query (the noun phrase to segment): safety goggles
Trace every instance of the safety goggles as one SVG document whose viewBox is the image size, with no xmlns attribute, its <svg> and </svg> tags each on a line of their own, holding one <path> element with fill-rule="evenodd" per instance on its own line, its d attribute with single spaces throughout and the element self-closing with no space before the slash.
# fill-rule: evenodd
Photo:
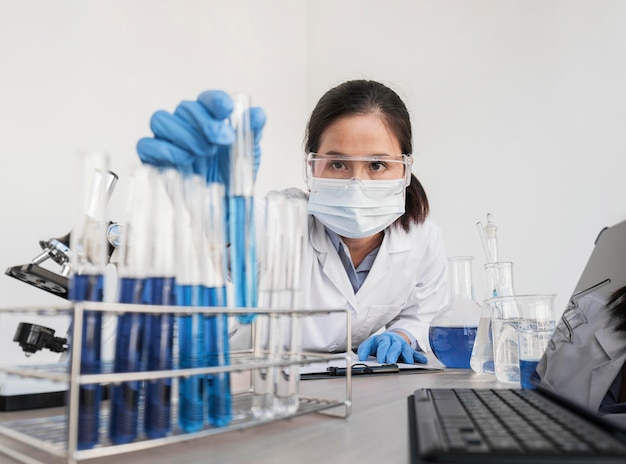
<svg viewBox="0 0 626 464">
<path fill-rule="evenodd" d="M 313 178 L 339 179 L 386 180 L 404 179 L 405 188 L 410 184 L 412 159 L 409 155 L 387 155 L 353 156 L 330 154 L 309 153 L 305 158 L 305 181 L 310 188 Z"/>
</svg>

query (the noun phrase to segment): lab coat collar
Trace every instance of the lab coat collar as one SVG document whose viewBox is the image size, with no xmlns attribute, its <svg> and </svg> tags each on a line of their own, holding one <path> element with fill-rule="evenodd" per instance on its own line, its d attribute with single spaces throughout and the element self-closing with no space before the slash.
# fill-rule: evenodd
<svg viewBox="0 0 626 464">
<path fill-rule="evenodd" d="M 626 334 L 622 333 L 617 333 L 610 328 L 606 328 L 595 332 L 595 337 L 607 356 L 607 361 L 594 367 L 592 372 L 590 396 L 590 406 L 594 409 L 598 407 L 611 384 L 624 363 L 626 359 L 626 344 L 625 342 Z"/>
<path fill-rule="evenodd" d="M 595 332 L 595 337 L 602 348 L 610 359 L 614 359 L 620 356 L 626 352 L 626 333 L 622 332 L 616 332 L 611 328 L 604 328 L 606 329 L 599 330 Z"/>
<path fill-rule="evenodd" d="M 322 267 L 324 273 L 345 298 L 353 308 L 356 308 L 356 301 L 354 292 L 348 276 L 330 238 L 326 235 L 325 226 L 312 215 L 312 226 L 310 229 L 310 241 L 318 261 Z M 336 252 L 329 253 L 331 250 Z"/>
<path fill-rule="evenodd" d="M 337 253 L 328 254 L 330 250 L 335 250 L 334 246 L 326 233 L 324 225 L 314 217 L 310 235 L 311 243 L 324 272 L 352 306 L 356 309 L 356 299 L 347 275 Z M 383 277 L 387 276 L 394 260 L 394 255 L 410 251 L 411 241 L 409 235 L 402 230 L 395 227 L 389 227 L 386 231 L 374 264 L 358 293 L 359 298 L 371 290 L 380 291 L 375 286 Z"/>
</svg>

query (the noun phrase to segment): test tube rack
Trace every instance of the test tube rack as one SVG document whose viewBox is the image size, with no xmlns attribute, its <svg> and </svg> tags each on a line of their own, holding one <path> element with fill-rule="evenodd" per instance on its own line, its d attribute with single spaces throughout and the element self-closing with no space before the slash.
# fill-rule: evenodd
<svg viewBox="0 0 626 464">
<path fill-rule="evenodd" d="M 0 373 L 25 378 L 64 383 L 68 388 L 68 395 L 65 408 L 55 408 L 52 414 L 46 409 L 30 411 L 27 419 L 3 421 L 0 413 L 0 455 L 8 456 L 16 462 L 27 464 L 77 464 L 96 458 L 124 454 L 247 428 L 311 413 L 318 413 L 337 418 L 347 418 L 351 410 L 351 380 L 350 369 L 345 377 L 345 389 L 338 398 L 299 397 L 299 408 L 293 413 L 269 419 L 256 418 L 250 412 L 254 388 L 253 381 L 232 392 L 233 410 L 238 412 L 229 425 L 221 427 L 207 426 L 197 432 L 185 432 L 178 428 L 176 418 L 176 389 L 172 389 L 173 410 L 171 432 L 165 437 L 152 439 L 141 434 L 133 443 L 113 444 L 107 439 L 108 399 L 101 403 L 100 443 L 91 449 L 77 449 L 79 402 L 79 388 L 87 384 L 113 385 L 128 381 L 146 381 L 169 378 L 175 381 L 187 376 L 225 372 L 249 374 L 250 380 L 254 370 L 293 365 L 305 365 L 336 360 L 350 364 L 350 354 L 338 354 L 303 352 L 294 359 L 277 361 L 257 357 L 252 350 L 231 351 L 230 366 L 116 373 L 104 368 L 100 374 L 80 374 L 80 337 L 76 337 L 70 348 L 69 362 L 40 366 L 0 366 Z M 249 314 L 252 308 L 191 307 L 142 305 L 94 302 L 79 302 L 70 306 L 49 308 L 29 307 L 0 309 L 0 313 L 41 315 L 46 316 L 64 315 L 72 317 L 75 333 L 80 335 L 85 311 L 99 311 L 115 315 L 131 312 L 140 312 L 148 314 L 172 314 L 183 317 L 199 312 L 207 316 Z M 351 332 L 350 313 L 345 309 L 302 310 L 298 309 L 273 310 L 253 308 L 255 314 L 271 314 L 277 310 L 282 315 L 290 315 L 303 318 L 327 315 L 331 313 L 344 313 L 348 346 L 347 353 L 351 351 Z"/>
</svg>

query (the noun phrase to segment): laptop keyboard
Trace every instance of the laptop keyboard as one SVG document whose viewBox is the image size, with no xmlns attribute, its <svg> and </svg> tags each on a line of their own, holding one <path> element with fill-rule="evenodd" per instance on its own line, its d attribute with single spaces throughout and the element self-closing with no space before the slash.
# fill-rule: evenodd
<svg viewBox="0 0 626 464">
<path fill-rule="evenodd" d="M 479 453 L 502 452 L 506 454 L 583 454 L 626 453 L 626 447 L 598 428 L 528 390 L 448 389 L 429 389 L 442 430 L 444 450 L 456 454 L 460 452 Z M 426 390 L 415 392 L 417 411 L 418 427 L 428 425 L 420 424 L 420 395 L 427 395 Z"/>
</svg>

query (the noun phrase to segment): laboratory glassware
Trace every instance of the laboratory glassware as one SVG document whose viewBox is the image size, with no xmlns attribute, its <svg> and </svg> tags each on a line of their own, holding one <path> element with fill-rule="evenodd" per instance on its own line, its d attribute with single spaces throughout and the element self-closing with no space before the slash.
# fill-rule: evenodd
<svg viewBox="0 0 626 464">
<path fill-rule="evenodd" d="M 175 305 L 175 254 L 174 247 L 175 233 L 174 228 L 175 214 L 171 191 L 177 184 L 176 180 L 178 175 L 174 169 L 166 169 L 160 172 L 156 170 L 151 173 L 153 198 L 150 208 L 152 212 L 152 241 L 155 245 L 151 251 L 148 277 L 146 283 L 146 303 L 154 305 Z M 172 313 L 146 315 L 146 332 L 144 336 L 146 359 L 146 367 L 148 371 L 173 369 L 173 361 L 174 317 Z M 166 436 L 171 429 L 172 393 L 172 378 L 147 380 L 145 388 L 144 431 L 149 438 L 158 438 Z"/>
<path fill-rule="evenodd" d="M 118 299 L 120 303 L 135 304 L 146 304 L 147 278 L 153 235 L 151 228 L 152 220 L 151 201 L 153 197 L 151 167 L 139 166 L 131 175 L 126 216 L 121 237 L 120 259 L 117 264 L 119 278 Z M 140 399 L 143 395 L 143 382 L 134 380 L 112 385 L 112 391 L 109 426 L 109 437 L 113 443 L 119 444 L 130 443 L 138 437 Z M 136 372 L 143 371 L 145 366 L 143 354 L 144 342 L 145 314 L 138 312 L 123 312 L 118 317 L 116 332 L 114 367 L 114 372 Z"/>
<path fill-rule="evenodd" d="M 250 100 L 248 96 L 243 94 L 234 95 L 234 108 L 231 117 L 231 123 L 235 131 L 235 140 L 231 147 L 230 156 L 229 204 L 230 272 L 234 290 L 234 301 L 232 306 L 253 308 L 257 306 L 257 281 L 256 242 L 254 220 L 254 155 L 253 136 L 250 124 Z M 237 316 L 242 323 L 250 323 L 254 318 L 254 313 Z"/>
<path fill-rule="evenodd" d="M 201 196 L 198 192 L 198 184 L 205 182 L 197 176 L 188 175 L 182 177 L 178 188 L 173 188 L 176 217 L 175 223 L 176 263 L 176 305 L 184 307 L 192 307 L 205 306 L 207 294 L 203 285 L 200 266 L 202 248 L 198 248 L 203 242 L 202 234 L 198 220 L 199 216 L 198 212 L 202 206 Z M 180 369 L 203 367 L 207 367 L 207 355 L 204 332 L 205 328 L 203 315 L 197 311 L 179 315 L 179 365 Z M 186 432 L 200 431 L 204 425 L 206 378 L 202 374 L 181 378 L 179 385 L 179 427 Z"/>
<path fill-rule="evenodd" d="M 304 253 L 307 248 L 305 244 L 308 227 L 307 201 L 303 198 L 289 197 L 286 200 L 285 218 L 283 230 L 285 234 L 286 258 L 284 262 L 285 309 L 300 309 L 304 305 L 301 278 L 301 271 Z M 299 390 L 300 372 L 299 365 L 293 362 L 297 360 L 301 354 L 301 322 L 300 315 L 296 312 L 280 312 L 279 348 L 282 359 L 292 361 L 279 369 L 278 375 L 277 390 L 276 395 L 278 415 L 286 415 L 295 413 L 299 406 Z"/>
<path fill-rule="evenodd" d="M 207 299 L 207 306 L 225 307 L 227 303 L 226 298 L 226 235 L 224 214 L 225 206 L 225 192 L 223 184 L 212 182 L 204 186 L 204 206 L 201 211 L 203 223 L 202 228 L 204 234 L 206 250 L 206 256 L 202 261 L 205 288 L 208 294 Z M 232 402 L 230 378 L 230 373 L 225 371 L 213 373 L 207 376 L 207 395 L 208 423 L 213 426 L 222 427 L 228 425 L 232 419 Z M 222 313 L 215 315 L 208 315 L 204 317 L 205 329 L 204 334 L 206 338 L 205 344 L 208 354 L 208 365 L 224 367 L 230 365 L 230 352 L 228 332 L 228 319 L 226 313 Z"/>
<path fill-rule="evenodd" d="M 254 322 L 254 351 L 255 357 L 270 362 L 278 361 L 280 355 L 279 351 L 281 334 L 279 309 L 286 303 L 286 280 L 285 269 L 287 245 L 285 241 L 282 219 L 286 208 L 286 198 L 278 192 L 269 192 L 265 198 L 265 209 L 262 240 L 260 240 L 259 254 L 261 258 L 258 299 L 261 307 L 274 310 L 270 313 L 257 315 Z M 277 394 L 278 388 L 277 384 L 280 368 L 273 366 L 258 368 L 253 373 L 253 386 L 252 413 L 256 418 L 265 419 L 271 419 L 278 414 Z"/>
<path fill-rule="evenodd" d="M 471 367 L 476 373 L 483 374 L 495 374 L 494 365 L 494 355 L 491 322 L 491 309 L 484 301 L 497 296 L 510 296 L 514 295 L 513 281 L 513 262 L 496 262 L 484 264 L 487 284 L 487 295 L 483 301 L 480 320 L 470 362 Z"/>
<path fill-rule="evenodd" d="M 101 152 L 92 152 L 81 155 L 80 163 L 80 202 L 76 221 L 71 233 L 70 242 L 71 255 L 70 261 L 73 272 L 69 282 L 69 299 L 74 302 L 89 301 L 102 301 L 104 293 L 104 273 L 108 258 L 108 243 L 106 239 L 107 217 L 106 211 L 107 201 L 108 154 Z M 100 408 L 102 397 L 102 387 L 98 384 L 83 384 L 79 390 L 79 401 L 77 449 L 91 449 L 99 442 Z M 81 340 L 81 359 L 80 366 L 81 374 L 97 374 L 101 372 L 102 356 L 102 312 L 84 310 Z M 72 339 L 80 335 L 73 333 Z"/>
<path fill-rule="evenodd" d="M 537 330 L 530 327 L 518 329 L 518 337 L 520 380 L 521 387 L 527 389 L 534 389 L 535 385 L 533 379 L 537 367 L 553 336 L 554 330 Z"/>
<path fill-rule="evenodd" d="M 520 380 L 518 341 L 517 331 L 521 329 L 546 330 L 554 330 L 556 326 L 554 307 L 554 295 L 548 294 L 500 296 L 487 300 L 492 314 L 492 336 L 494 347 L 494 367 L 496 378 L 502 382 L 519 384 Z"/>
<path fill-rule="evenodd" d="M 441 363 L 450 368 L 470 368 L 470 360 L 481 313 L 481 308 L 474 298 L 471 267 L 473 256 L 456 256 L 448 258 L 449 292 L 449 303 L 437 313 L 431 322 L 429 330 L 429 342 L 435 355 Z"/>
</svg>

